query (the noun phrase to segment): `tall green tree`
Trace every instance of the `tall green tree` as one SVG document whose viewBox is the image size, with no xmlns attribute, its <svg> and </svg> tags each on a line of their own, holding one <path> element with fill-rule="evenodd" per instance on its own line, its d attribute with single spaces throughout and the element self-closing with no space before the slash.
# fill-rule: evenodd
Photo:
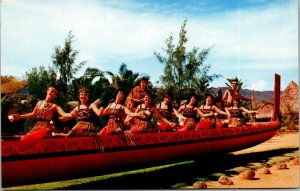
<svg viewBox="0 0 300 191">
<path fill-rule="evenodd" d="M 46 90 L 49 86 L 53 86 L 56 85 L 56 80 L 57 76 L 55 71 L 54 69 L 50 67 L 47 69 L 43 66 L 38 66 L 40 67 L 35 67 L 33 68 L 25 74 L 25 79 L 28 83 L 28 90 L 29 94 L 33 95 L 33 102 L 35 102 L 39 99 L 44 99 Z"/>
<path fill-rule="evenodd" d="M 74 74 L 86 63 L 86 61 L 78 62 L 80 63 L 76 64 L 76 58 L 79 52 L 78 50 L 74 50 L 72 46 L 72 44 L 74 41 L 74 35 L 72 35 L 71 31 L 70 31 L 64 43 L 64 47 L 56 46 L 55 48 L 55 52 L 52 56 L 53 65 L 58 73 L 59 74 L 58 79 L 59 92 L 63 93 L 62 97 L 66 97 L 68 88 L 68 86 L 73 78 Z"/>
<path fill-rule="evenodd" d="M 188 42 L 186 26 L 186 19 L 180 29 L 178 43 L 174 45 L 174 38 L 172 34 L 167 38 L 166 43 L 166 48 L 164 48 L 165 54 L 160 53 L 156 52 L 154 53 L 157 58 L 159 62 L 165 65 L 164 72 L 160 79 L 164 87 L 169 91 L 173 92 L 173 93 L 178 102 L 181 99 L 185 99 L 193 93 L 197 93 L 199 96 L 203 97 L 208 90 L 209 83 L 215 79 L 221 76 L 217 74 L 209 74 L 210 66 L 209 64 L 205 64 L 204 62 L 209 52 L 212 47 L 207 48 L 200 51 L 200 49 L 194 46 L 191 51 L 186 51 L 186 43 Z"/>
</svg>

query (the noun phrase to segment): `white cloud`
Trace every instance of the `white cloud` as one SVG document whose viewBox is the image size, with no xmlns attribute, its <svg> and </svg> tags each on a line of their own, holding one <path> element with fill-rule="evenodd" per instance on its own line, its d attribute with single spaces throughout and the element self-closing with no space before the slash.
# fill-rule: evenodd
<svg viewBox="0 0 300 191">
<path fill-rule="evenodd" d="M 160 63 L 153 63 L 154 51 L 160 52 L 168 35 L 172 32 L 175 37 L 173 41 L 177 43 L 177 34 L 183 21 L 183 14 L 173 13 L 169 8 L 174 5 L 165 6 L 162 10 L 163 14 L 158 13 L 159 7 L 154 7 L 155 10 L 145 9 L 146 5 L 132 1 L 111 1 L 107 2 L 97 1 L 36 1 L 32 0 L 22 1 L 11 0 L 2 2 L 2 48 L 1 52 L 2 72 L 19 76 L 18 70 L 11 70 L 8 66 L 18 66 L 15 68 L 21 68 L 25 66 L 29 69 L 40 64 L 47 65 L 51 63 L 51 55 L 54 51 L 55 46 L 62 45 L 70 29 L 75 36 L 75 49 L 79 49 L 78 61 L 87 60 L 87 65 L 91 67 L 97 67 L 104 70 L 116 71 L 122 62 L 132 66 L 141 61 L 150 61 L 152 65 L 151 72 L 162 73 Z M 204 48 L 214 45 L 209 56 L 210 63 L 227 71 L 226 75 L 234 75 L 234 71 L 230 74 L 229 70 L 244 69 L 258 68 L 262 70 L 270 68 L 285 69 L 297 69 L 298 65 L 298 17 L 297 2 L 284 5 L 272 5 L 263 9 L 254 8 L 212 13 L 208 15 L 187 15 L 188 47 L 194 46 Z M 150 71 L 143 71 L 143 67 L 139 66 L 130 69 L 141 69 L 140 73 Z M 141 9 L 149 11 L 133 11 Z"/>
<path fill-rule="evenodd" d="M 252 90 L 261 91 L 266 90 L 267 86 L 266 87 L 267 83 L 268 82 L 261 80 L 260 80 L 256 82 L 251 84 L 249 87 L 245 87 L 248 89 Z"/>
<path fill-rule="evenodd" d="M 298 48 L 297 41 L 297 10 L 294 5 L 283 7 L 273 7 L 263 10 L 256 9 L 246 10 L 239 10 L 235 12 L 226 13 L 222 13 L 216 17 L 207 20 L 203 20 L 200 24 L 195 23 L 196 30 L 192 31 L 196 37 L 199 31 L 206 31 L 201 33 L 202 35 L 192 41 L 195 43 L 204 44 L 207 46 L 214 44 L 215 54 L 221 60 L 235 59 L 242 63 L 246 61 L 250 62 L 259 62 L 263 63 L 268 62 L 288 61 L 292 62 L 295 69 L 297 66 L 298 56 L 297 52 Z"/>
</svg>

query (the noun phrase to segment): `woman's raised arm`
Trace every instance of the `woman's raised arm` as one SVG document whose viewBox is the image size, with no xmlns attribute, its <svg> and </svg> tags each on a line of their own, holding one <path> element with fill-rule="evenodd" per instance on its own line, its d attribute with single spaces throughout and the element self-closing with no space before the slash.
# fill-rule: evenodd
<svg viewBox="0 0 300 191">
<path fill-rule="evenodd" d="M 214 113 L 211 111 L 210 113 L 204 114 L 200 109 L 195 107 L 194 109 L 195 109 L 198 114 L 199 115 L 204 118 L 214 116 Z"/>
<path fill-rule="evenodd" d="M 215 111 L 220 114 L 224 115 L 228 115 L 229 114 L 225 112 L 218 108 L 219 107 L 213 106 L 214 111 Z"/>
<path fill-rule="evenodd" d="M 73 118 L 72 112 L 70 113 L 66 113 L 59 105 L 55 105 L 57 113 L 62 117 L 59 117 L 59 120 L 64 121 L 71 120 L 69 119 Z"/>
<path fill-rule="evenodd" d="M 154 113 L 155 117 L 156 116 L 161 120 L 165 122 L 171 126 L 172 127 L 173 127 L 177 124 L 171 122 L 165 118 L 165 117 L 161 115 L 156 107 L 152 107 L 151 109 Z"/>
<path fill-rule="evenodd" d="M 95 100 L 91 105 L 90 103 L 89 109 L 92 109 L 97 116 L 102 116 L 103 114 L 104 108 L 102 107 L 98 108 L 99 102 L 100 104 L 100 99 Z"/>
<path fill-rule="evenodd" d="M 258 112 L 257 111 L 249 110 L 243 107 L 240 107 L 240 109 L 248 114 L 257 114 Z"/>
<path fill-rule="evenodd" d="M 131 117 L 143 117 L 143 114 L 139 112 L 135 113 L 131 112 L 127 107 L 123 106 L 122 105 L 123 111 L 124 109 L 125 114 Z"/>
<path fill-rule="evenodd" d="M 38 105 L 40 105 L 42 101 L 38 101 L 36 104 L 36 105 L 32 112 L 25 114 L 11 114 L 12 118 L 13 119 L 9 119 L 13 122 L 15 120 L 25 119 L 29 119 L 34 117 L 36 112 L 38 108 Z"/>
</svg>

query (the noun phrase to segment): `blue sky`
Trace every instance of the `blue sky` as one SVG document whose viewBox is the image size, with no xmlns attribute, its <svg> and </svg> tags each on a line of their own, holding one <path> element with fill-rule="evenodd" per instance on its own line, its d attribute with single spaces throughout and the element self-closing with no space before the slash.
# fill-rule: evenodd
<svg viewBox="0 0 300 191">
<path fill-rule="evenodd" d="M 128 69 L 151 76 L 151 82 L 156 82 L 163 73 L 163 65 L 159 63 L 153 53 L 157 51 L 163 53 L 166 38 L 172 33 L 177 41 L 179 31 L 183 21 L 187 20 L 187 33 L 188 39 L 187 48 L 188 52 L 192 47 L 207 48 L 213 46 L 205 62 L 211 65 L 211 73 L 221 74 L 223 77 L 214 81 L 211 86 L 216 87 L 225 86 L 226 78 L 237 76 L 242 79 L 247 89 L 262 90 L 272 90 L 274 86 L 274 73 L 281 74 L 282 90 L 292 80 L 298 83 L 298 0 L 292 0 L 156 0 L 112 0 L 108 1 L 78 0 L 53 0 L 49 1 L 31 0 L 3 0 L 1 7 L 1 75 L 13 75 L 23 79 L 25 72 L 36 66 L 42 65 L 46 67 L 52 64 L 51 56 L 54 52 L 54 46 L 61 46 L 71 29 L 75 37 L 74 48 L 80 51 L 77 61 L 87 61 L 86 65 L 78 72 L 77 77 L 83 74 L 87 67 L 95 67 L 103 71 L 109 70 L 116 74 L 122 62 L 127 63 Z"/>
</svg>

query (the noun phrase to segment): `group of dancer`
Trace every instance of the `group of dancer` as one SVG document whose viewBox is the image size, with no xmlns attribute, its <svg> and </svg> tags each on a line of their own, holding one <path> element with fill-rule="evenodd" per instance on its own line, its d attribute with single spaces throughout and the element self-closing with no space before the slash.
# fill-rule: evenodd
<svg viewBox="0 0 300 191">
<path fill-rule="evenodd" d="M 237 78 L 230 79 L 231 87 L 225 91 L 223 98 L 214 99 L 212 95 L 207 95 L 204 104 L 199 107 L 195 106 L 197 102 L 197 97 L 192 95 L 188 103 L 182 103 L 178 110 L 172 106 L 172 93 L 166 93 L 163 100 L 155 106 L 152 103 L 153 97 L 148 88 L 149 78 L 144 77 L 140 79 L 140 84 L 132 89 L 126 99 L 125 104 L 121 104 L 125 97 L 124 91 L 120 89 L 116 91 L 114 102 L 110 103 L 107 107 L 99 107 L 99 99 L 90 104 L 89 99 L 89 91 L 83 87 L 79 91 L 79 97 L 80 103 L 70 113 L 66 113 L 60 106 L 53 102 L 58 92 L 55 87 L 49 87 L 46 92 L 46 96 L 44 100 L 38 101 L 35 107 L 31 113 L 23 114 L 12 114 L 8 117 L 12 123 L 16 120 L 34 118 L 36 122 L 32 129 L 20 140 L 37 139 L 51 137 L 55 135 L 54 113 L 57 113 L 62 121 L 66 121 L 72 118 L 76 118 L 77 123 L 68 133 L 64 134 L 65 137 L 82 136 L 93 136 L 97 135 L 101 136 L 119 134 L 126 132 L 135 133 L 174 131 L 178 131 L 197 130 L 213 128 L 234 127 L 243 125 L 242 113 L 255 114 L 257 111 L 252 111 L 240 106 L 240 100 L 253 101 L 253 98 L 249 99 L 244 97 L 239 93 L 237 88 L 238 82 Z M 109 119 L 104 127 L 100 130 L 96 123 L 100 116 L 109 115 Z M 158 119 L 154 124 L 153 119 Z"/>
</svg>

